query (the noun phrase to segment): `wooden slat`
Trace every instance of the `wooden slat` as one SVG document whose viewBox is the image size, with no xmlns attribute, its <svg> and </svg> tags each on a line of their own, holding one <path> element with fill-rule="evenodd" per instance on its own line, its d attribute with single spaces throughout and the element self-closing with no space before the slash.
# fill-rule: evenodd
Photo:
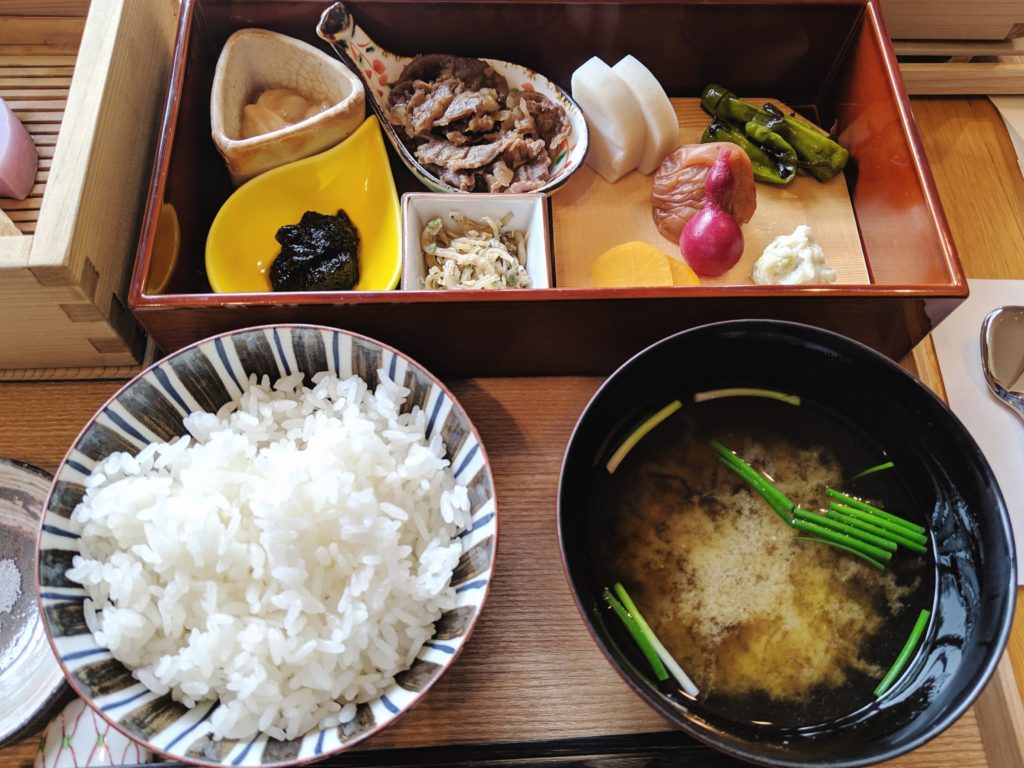
<svg viewBox="0 0 1024 768">
<path fill-rule="evenodd" d="M 36 113 L 47 113 L 58 112 L 63 113 L 66 106 L 66 99 L 27 98 L 29 99 L 16 98 L 8 101 L 8 106 L 16 113 L 21 113 L 29 115 Z M 53 119 L 53 114 L 48 114 L 49 119 Z"/>
<path fill-rule="evenodd" d="M 937 39 L 1002 40 L 1009 37 L 1015 25 L 1024 21 L 1024 5 L 1018 0 L 880 0 L 889 34 L 895 39 Z"/>
<path fill-rule="evenodd" d="M 33 221 L 38 221 L 38 209 L 24 209 L 22 210 L 14 210 L 8 211 L 8 215 L 11 220 L 17 223 Z"/>
<path fill-rule="evenodd" d="M 42 83 L 29 80 L 21 80 L 0 78 L 0 93 L 8 101 L 34 99 L 48 100 L 57 99 L 66 100 L 70 78 L 62 78 L 60 82 L 49 82 Z M 59 80 L 56 78 L 52 78 L 53 81 Z"/>
<path fill-rule="evenodd" d="M 19 67 L 8 65 L 0 66 L 0 78 L 14 78 L 35 79 L 40 78 L 44 79 L 49 78 L 70 78 L 73 73 L 73 66 L 62 66 L 40 67 L 27 66 Z"/>
<path fill-rule="evenodd" d="M 29 110 L 22 109 L 20 110 L 12 110 L 23 124 L 35 123 L 46 124 L 50 124 L 55 134 L 59 129 L 59 121 L 62 116 L 62 110 L 47 111 Z"/>
<path fill-rule="evenodd" d="M 975 711 L 980 723 L 984 725 L 983 734 L 1018 734 L 1019 738 L 983 738 L 983 743 L 990 765 L 1002 768 L 1024 768 L 1024 707 L 1018 694 L 1011 658 L 1007 654 L 1000 663 L 993 677 L 975 705 Z"/>
<path fill-rule="evenodd" d="M 998 111 L 987 98 L 971 99 L 913 99 L 912 108 L 921 131 L 924 146 L 958 251 L 968 278 L 1024 279 L 1024 185 L 1014 149 Z"/>
<path fill-rule="evenodd" d="M 997 110 L 987 98 L 971 99 L 914 99 L 912 104 L 939 193 L 968 278 L 999 279 L 1024 279 L 1024 180 L 1019 171 L 1015 151 Z M 1018 590 L 1017 613 L 1007 656 L 975 708 L 992 768 L 1020 768 L 1024 765 L 1021 696 L 1024 686 L 1024 590 Z M 934 350 L 920 345 L 914 355 L 923 369 L 935 369 L 934 377 L 941 378 L 933 364 Z M 930 378 L 925 382 L 937 389 Z"/>
<path fill-rule="evenodd" d="M 924 40 L 894 40 L 893 45 L 897 56 L 1011 56 L 1024 54 L 1024 39 L 1011 39 L 990 41 Z"/>
<path fill-rule="evenodd" d="M 932 337 L 928 335 L 912 352 L 913 364 L 912 371 L 926 385 L 945 401 L 947 400 L 946 394 Z"/>
<path fill-rule="evenodd" d="M 2 11 L 5 16 L 41 16 L 85 17 L 89 8 L 90 0 L 3 0 Z"/>
<path fill-rule="evenodd" d="M 38 209 L 41 203 L 41 196 L 27 198 L 23 200 L 4 199 L 0 199 L 0 209 L 8 211 L 26 210 L 33 209 Z"/>
<path fill-rule="evenodd" d="M 58 46 L 36 45 L 5 45 L 0 48 L 4 54 L 9 56 L 13 59 L 35 57 L 40 57 L 58 55 L 62 57 L 74 57 L 78 51 L 78 46 Z"/>
<path fill-rule="evenodd" d="M 4 18 L 0 26 L 0 45 L 21 48 L 29 46 L 43 46 L 47 48 L 76 49 L 80 43 L 85 22 L 84 18 L 46 17 L 10 17 Z M 0 11 L 6 12 L 6 5 L 0 7 Z"/>
<path fill-rule="evenodd" d="M 0 369 L 0 382 L 43 382 L 55 380 L 80 381 L 113 380 L 120 384 L 122 380 L 131 378 L 142 370 L 142 364 L 132 366 L 98 366 L 73 368 L 13 369 Z"/>
<path fill-rule="evenodd" d="M 29 197 L 42 197 L 45 189 L 45 184 L 40 183 L 36 182 L 30 190 Z"/>
<path fill-rule="evenodd" d="M 23 65 L 27 67 L 74 67 L 77 59 L 75 52 L 61 53 L 52 52 L 47 53 L 43 52 L 32 54 L 20 55 L 13 51 L 7 46 L 0 46 L 0 67 L 15 67 Z"/>
<path fill-rule="evenodd" d="M 901 63 L 900 67 L 908 95 L 1024 94 L 1024 63 L 972 62 L 949 62 L 945 63 Z"/>
</svg>

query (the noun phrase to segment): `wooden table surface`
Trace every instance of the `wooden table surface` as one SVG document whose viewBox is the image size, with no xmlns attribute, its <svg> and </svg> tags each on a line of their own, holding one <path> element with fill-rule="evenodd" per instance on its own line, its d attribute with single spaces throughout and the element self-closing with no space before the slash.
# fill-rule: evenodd
<svg viewBox="0 0 1024 768">
<path fill-rule="evenodd" d="M 564 446 L 575 420 L 601 380 L 594 378 L 478 379 L 451 382 L 453 389 L 479 429 L 493 460 L 498 494 L 503 501 L 502 561 L 520 564 L 499 571 L 488 606 L 460 662 L 401 723 L 371 739 L 373 748 L 496 740 L 505 742 L 559 738 L 565 718 L 572 717 L 574 736 L 665 731 L 665 723 L 628 690 L 600 656 L 575 613 L 558 560 L 554 516 L 556 483 Z M 999 115 L 986 99 L 917 99 L 913 107 L 957 247 L 969 278 L 1024 278 L 1024 183 Z M 959 722 L 926 746 L 886 765 L 907 768 L 1024 768 L 1024 719 L 1019 701 L 1024 697 L 1024 593 L 1022 589 L 1007 656 L 985 694 Z M 67 383 L 0 383 L 0 455 L 28 462 L 52 471 L 85 421 L 121 383 L 113 380 Z M 537 645 L 529 632 L 512 632 L 492 619 L 496 605 L 522 628 L 530 627 L 531 594 L 555 594 L 551 611 L 569 628 Z M 930 338 L 902 362 L 941 392 Z M 32 764 L 38 739 L 34 734 L 0 751 L 0 766 L 21 768 Z M 523 674 L 532 675 L 534 695 L 516 695 Z M 496 661 L 517 658 L 529 660 L 529 671 Z M 573 698 L 569 715 L 564 690 L 586 691 L 588 696 Z M 466 717 L 443 717 L 455 704 Z"/>
</svg>

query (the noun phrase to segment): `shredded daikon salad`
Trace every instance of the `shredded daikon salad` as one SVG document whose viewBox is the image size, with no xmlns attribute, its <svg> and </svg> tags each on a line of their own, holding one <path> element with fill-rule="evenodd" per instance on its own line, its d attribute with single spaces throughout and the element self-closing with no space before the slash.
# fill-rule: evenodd
<svg viewBox="0 0 1024 768">
<path fill-rule="evenodd" d="M 526 235 L 520 230 L 505 230 L 512 216 L 511 212 L 498 221 L 486 216 L 479 222 L 468 218 L 459 212 L 451 212 L 448 217 L 452 223 L 446 227 L 439 216 L 428 221 L 421 234 L 421 247 L 428 271 L 424 279 L 424 286 L 429 289 L 494 289 L 530 287 L 530 277 L 525 267 L 526 257 Z"/>
</svg>

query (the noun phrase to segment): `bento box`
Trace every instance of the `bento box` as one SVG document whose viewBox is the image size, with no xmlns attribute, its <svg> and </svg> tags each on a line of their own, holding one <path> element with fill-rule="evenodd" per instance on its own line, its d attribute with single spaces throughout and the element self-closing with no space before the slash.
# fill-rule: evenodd
<svg viewBox="0 0 1024 768">
<path fill-rule="evenodd" d="M 215 294 L 204 273 L 204 247 L 210 224 L 233 188 L 210 136 L 210 90 L 219 53 L 230 34 L 244 27 L 267 28 L 317 45 L 315 27 L 327 1 L 184 0 L 170 87 L 129 301 L 132 313 L 166 352 L 213 333 L 256 323 L 291 321 L 325 323 L 368 334 L 399 347 L 437 371 L 458 375 L 582 374 L 606 372 L 659 337 L 703 323 L 734 318 L 773 318 L 806 322 L 851 336 L 896 359 L 904 355 L 967 296 L 967 286 L 934 186 L 876 0 L 701 2 L 468 2 L 461 0 L 354 0 L 346 4 L 361 28 L 384 49 L 410 55 L 433 52 L 500 59 L 525 64 L 568 90 L 571 72 L 594 54 L 610 63 L 630 53 L 641 57 L 671 97 L 698 97 L 707 82 L 723 82 L 736 93 L 775 98 L 825 127 L 836 125 L 838 140 L 851 151 L 842 196 L 855 247 L 863 253 L 861 282 L 818 286 L 721 285 L 710 282 L 696 287 L 594 288 L 573 277 L 572 255 L 601 228 L 614 228 L 617 200 L 598 200 L 576 176 L 548 199 L 553 288 L 485 291 L 401 291 Z M 161 213 L 173 207 L 178 225 L 177 260 L 161 292 L 147 288 Z M 392 152 L 391 165 L 398 191 L 424 191 Z"/>
<path fill-rule="evenodd" d="M 135 365 L 140 360 L 146 338 L 126 307 L 128 283 L 170 67 L 178 8 L 176 0 L 33 0 L 7 0 L 0 4 L 0 95 L 31 135 L 40 161 L 33 188 L 25 200 L 1 199 L 0 208 L 14 226 L 8 235 L 0 231 L 0 327 L 4 330 L 0 353 L 0 372 L 6 378 L 46 370 L 50 376 Z"/>
</svg>

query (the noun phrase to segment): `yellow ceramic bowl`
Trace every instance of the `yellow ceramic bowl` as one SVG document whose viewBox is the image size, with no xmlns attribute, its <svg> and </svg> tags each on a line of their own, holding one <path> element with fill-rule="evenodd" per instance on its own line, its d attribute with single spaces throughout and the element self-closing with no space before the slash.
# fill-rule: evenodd
<svg viewBox="0 0 1024 768">
<path fill-rule="evenodd" d="M 359 266 L 360 278 L 354 290 L 390 290 L 397 285 L 401 272 L 401 241 L 399 201 L 377 119 L 371 116 L 346 140 L 325 152 L 278 167 L 254 178 L 235 191 L 224 204 L 215 218 L 207 237 L 205 263 L 210 285 L 216 293 L 271 292 L 269 268 L 281 249 L 274 235 L 281 226 L 297 223 L 306 210 L 334 215 L 341 208 L 348 214 L 360 235 Z"/>
</svg>

